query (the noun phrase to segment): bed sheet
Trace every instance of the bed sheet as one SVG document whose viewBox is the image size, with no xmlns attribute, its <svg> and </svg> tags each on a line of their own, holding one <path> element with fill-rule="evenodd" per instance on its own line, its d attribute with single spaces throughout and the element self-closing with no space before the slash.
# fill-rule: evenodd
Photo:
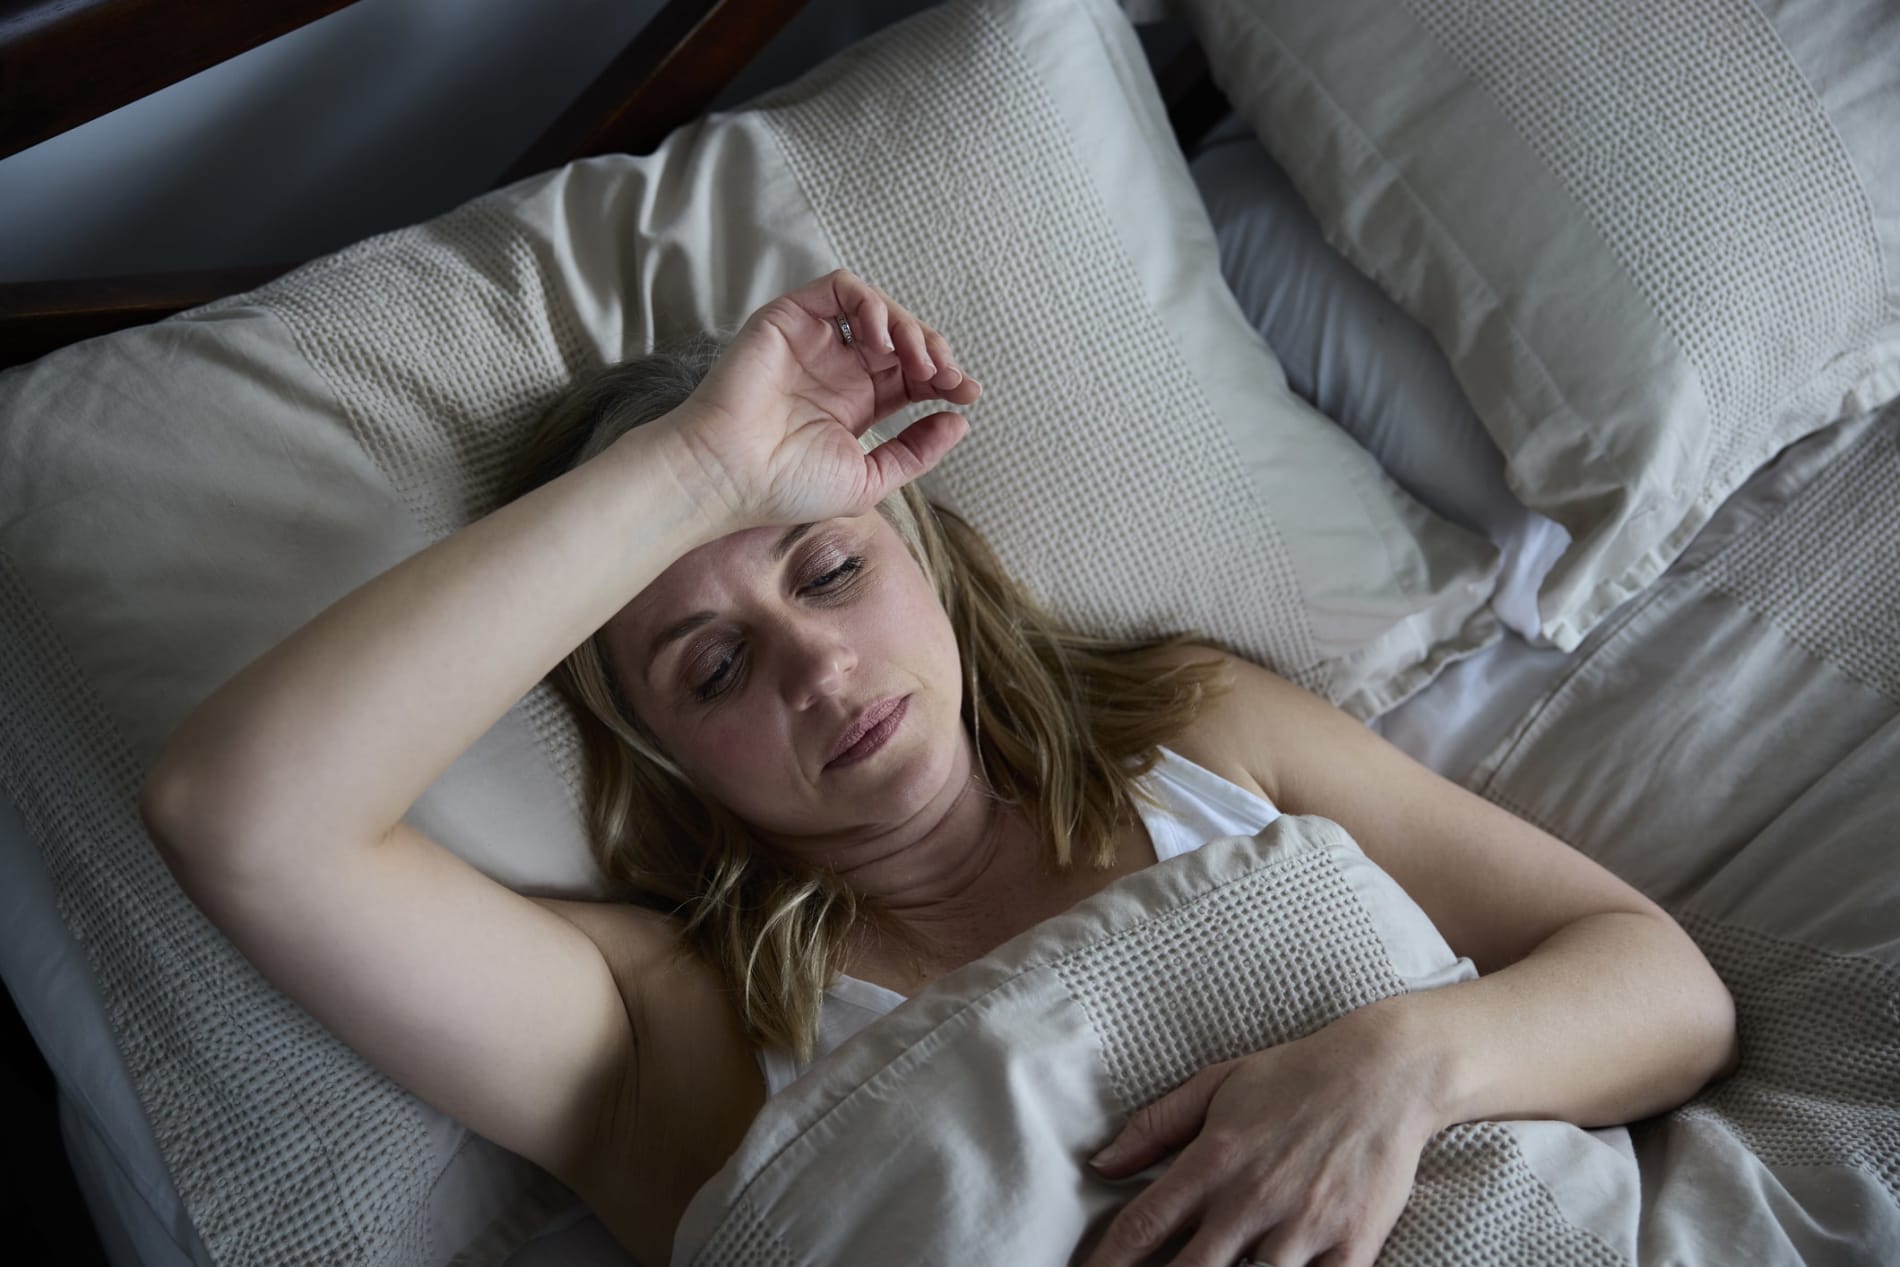
<svg viewBox="0 0 1900 1267">
<path fill-rule="evenodd" d="M 1533 645 L 1509 629 L 1497 641 L 1469 657 L 1452 663 L 1422 691 L 1370 722 L 1373 729 L 1416 760 L 1454 782 L 1461 782 L 1561 674 L 1571 657 L 1555 647 Z"/>
<path fill-rule="evenodd" d="M 61 1137 L 75 1179 L 85 1199 L 108 1262 L 114 1267 L 211 1267 L 211 1261 L 188 1220 L 167 1175 L 148 1173 L 133 1163 L 104 1135 L 94 1114 L 80 1107 L 78 1100 L 61 1091 L 58 1108 Z M 155 1185 L 163 1185 L 158 1200 L 149 1195 Z"/>
</svg>

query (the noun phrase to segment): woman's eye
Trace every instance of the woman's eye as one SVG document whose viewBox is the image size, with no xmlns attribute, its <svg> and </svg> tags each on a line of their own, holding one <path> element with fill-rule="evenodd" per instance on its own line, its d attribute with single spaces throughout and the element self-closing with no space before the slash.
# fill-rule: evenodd
<svg viewBox="0 0 1900 1267">
<path fill-rule="evenodd" d="M 815 591 L 822 591 L 838 588 L 840 582 L 854 573 L 861 567 L 863 561 L 861 556 L 851 556 L 836 568 L 808 582 L 806 588 Z"/>
<path fill-rule="evenodd" d="M 720 682 L 726 682 L 731 675 L 726 671 L 736 657 L 732 655 L 727 655 L 712 672 L 712 676 L 693 689 L 693 698 L 702 703 L 727 692 L 725 686 L 720 686 Z"/>
<path fill-rule="evenodd" d="M 738 675 L 735 666 L 739 660 L 739 652 L 732 650 L 712 670 L 712 675 L 693 689 L 693 698 L 702 703 L 710 703 L 728 691 Z M 823 576 L 815 577 L 806 583 L 806 589 L 827 593 L 840 589 L 840 583 L 864 566 L 864 555 L 852 555 Z"/>
</svg>

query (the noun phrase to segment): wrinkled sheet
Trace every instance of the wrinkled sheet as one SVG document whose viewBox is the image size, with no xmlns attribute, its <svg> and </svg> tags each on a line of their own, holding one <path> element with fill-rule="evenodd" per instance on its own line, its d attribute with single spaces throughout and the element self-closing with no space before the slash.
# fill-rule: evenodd
<svg viewBox="0 0 1900 1267">
<path fill-rule="evenodd" d="M 1900 403 L 1806 440 L 1756 475 L 1742 513 L 1717 517 L 1665 577 L 1582 645 L 1572 668 L 1468 779 L 1475 790 L 1569 841 L 1655 899 L 1680 919 L 1725 980 L 1738 1005 L 1742 1066 L 1676 1111 L 1631 1127 L 1645 1179 L 1639 1262 L 1900 1263 Z"/>
<path fill-rule="evenodd" d="M 1820 432 L 1763 469 L 1664 577 L 1591 634 L 1553 685 L 1467 779 L 1469 785 L 1596 858 L 1670 909 L 1702 947 L 1737 999 L 1741 1068 L 1669 1114 L 1592 1132 L 1561 1122 L 1468 1122 L 1439 1133 L 1424 1151 L 1415 1188 L 1380 1263 L 1900 1263 L 1900 692 L 1900 406 Z M 826 1057 L 768 1105 L 729 1164 L 696 1195 L 675 1241 L 674 1264 L 871 1262 L 1057 1264 L 1077 1262 L 1119 1207 L 1167 1164 L 1111 1185 L 1083 1164 L 1133 1110 L 1209 1063 L 1297 1037 L 1377 998 L 1460 979 L 1448 946 L 1339 826 L 1319 817 L 1289 817 L 1133 875 L 927 989 Z"/>
</svg>

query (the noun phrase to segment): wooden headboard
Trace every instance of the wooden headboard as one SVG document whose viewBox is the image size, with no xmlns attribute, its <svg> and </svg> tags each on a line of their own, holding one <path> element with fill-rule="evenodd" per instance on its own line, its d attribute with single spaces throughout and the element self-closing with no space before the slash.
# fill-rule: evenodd
<svg viewBox="0 0 1900 1267">
<path fill-rule="evenodd" d="M 6 157 L 347 6 L 354 0 L 218 0 L 19 0 L 0 13 L 0 158 Z M 496 185 L 503 185 L 579 158 L 606 153 L 649 154 L 676 128 L 698 117 L 802 8 L 805 0 L 669 0 L 616 58 L 503 174 Z M 0 283 L 0 368 L 29 361 L 69 343 L 150 321 L 262 284 L 302 262 L 287 260 L 268 265 L 122 277 Z M 1227 109 L 1192 41 L 1156 74 L 1176 135 L 1187 150 Z"/>
</svg>

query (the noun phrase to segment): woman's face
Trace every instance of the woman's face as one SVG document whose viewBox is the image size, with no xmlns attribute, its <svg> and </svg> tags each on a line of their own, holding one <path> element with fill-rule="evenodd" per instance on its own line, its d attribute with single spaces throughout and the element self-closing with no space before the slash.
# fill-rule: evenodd
<svg viewBox="0 0 1900 1267">
<path fill-rule="evenodd" d="M 777 844 L 820 858 L 825 846 L 877 837 L 948 805 L 970 774 L 970 748 L 960 720 L 962 679 L 958 649 L 946 615 L 926 577 L 890 524 L 875 510 L 856 517 L 743 531 L 709 543 L 681 557 L 610 621 L 603 636 L 626 698 L 661 746 L 702 789 Z M 849 742 L 880 716 L 865 743 Z"/>
</svg>

